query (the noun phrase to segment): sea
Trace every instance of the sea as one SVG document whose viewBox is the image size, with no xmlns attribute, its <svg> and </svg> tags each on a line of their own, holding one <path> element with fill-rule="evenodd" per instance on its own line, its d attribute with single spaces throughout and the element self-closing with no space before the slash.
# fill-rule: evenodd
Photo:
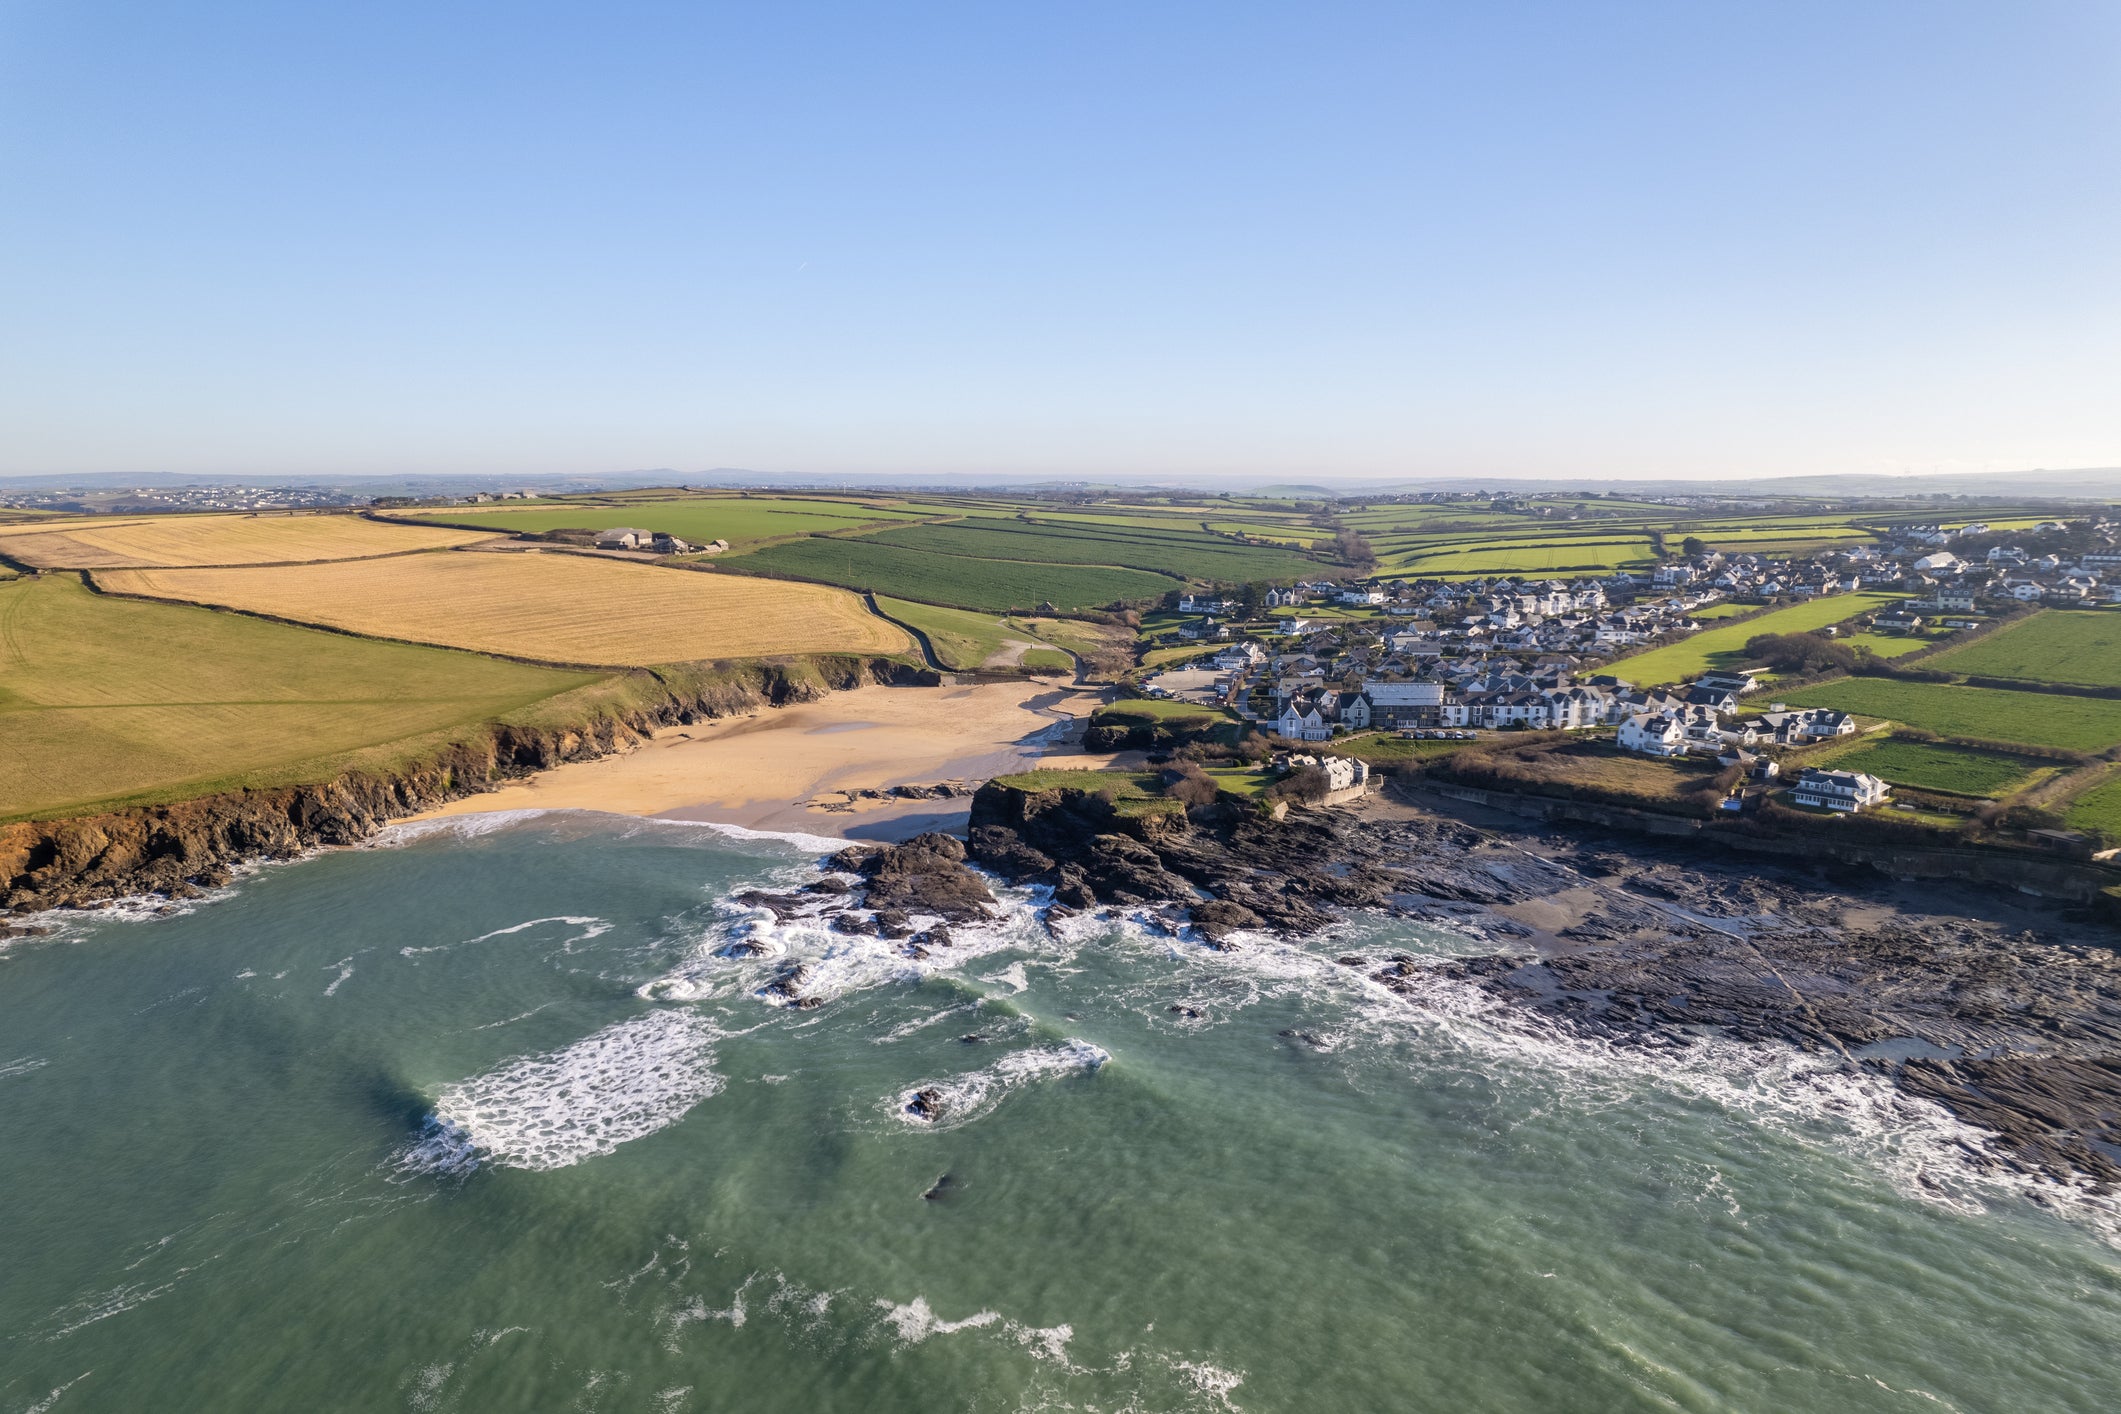
<svg viewBox="0 0 2121 1414">
<path fill-rule="evenodd" d="M 1679 1050 L 1597 1044 L 1454 981 L 1395 996 L 1337 957 L 1491 952 L 1498 941 L 1375 916 L 1299 944 L 1254 936 L 1221 953 L 1146 916 L 1046 918 L 1040 893 L 1002 888 L 1003 914 L 929 956 L 736 904 L 736 892 L 805 883 L 835 840 L 559 812 L 399 826 L 371 844 L 256 869 L 205 899 L 59 915 L 0 955 L 0 1414 L 103 1411 L 1761 1411 L 2112 1411 L 2121 1389 L 2121 1225 L 2104 1197 L 1992 1172 L 1980 1133 L 1825 1058 L 1708 1038 Z M 805 1010 L 765 987 L 792 960 L 812 964 Z"/>
</svg>

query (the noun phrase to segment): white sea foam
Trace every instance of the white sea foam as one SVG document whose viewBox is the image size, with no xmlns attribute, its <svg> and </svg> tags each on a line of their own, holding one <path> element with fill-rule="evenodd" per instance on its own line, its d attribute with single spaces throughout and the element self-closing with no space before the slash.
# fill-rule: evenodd
<svg viewBox="0 0 2121 1414">
<path fill-rule="evenodd" d="M 792 1006 L 800 998 L 833 999 L 877 987 L 901 984 L 960 969 L 981 958 L 1010 949 L 1053 951 L 1053 942 L 1041 924 L 1038 891 L 997 889 L 1001 910 L 986 922 L 949 925 L 952 943 L 928 949 L 927 957 L 911 956 L 903 942 L 837 931 L 822 911 L 840 901 L 820 895 L 814 907 L 783 919 L 766 909 L 725 903 L 731 919 L 709 934 L 678 967 L 637 989 L 644 999 L 691 1001 L 746 992 L 771 1005 Z M 769 984 L 797 965 L 804 969 L 799 986 L 792 992 L 766 990 Z M 939 917 L 915 913 L 910 918 L 917 932 L 943 922 Z M 738 942 L 757 952 L 757 956 L 730 956 Z"/>
<path fill-rule="evenodd" d="M 455 942 L 421 947 L 408 946 L 399 948 L 400 955 L 408 958 L 447 951 L 488 941 L 495 938 L 514 935 L 548 924 L 562 924 L 582 930 L 566 941 L 567 946 L 593 939 L 609 931 L 611 926 L 606 920 L 595 916 L 557 915 L 537 918 L 493 930 L 474 937 Z"/>
<path fill-rule="evenodd" d="M 55 1407 L 66 1392 L 90 1376 L 94 1370 L 86 1371 L 63 1385 L 54 1388 L 42 1399 L 26 1407 L 23 1414 L 46 1414 Z"/>
<path fill-rule="evenodd" d="M 1111 1059 L 1103 1048 L 1072 1037 L 1059 1046 L 1012 1051 L 985 1068 L 948 1080 L 927 1081 L 908 1088 L 885 1102 L 885 1108 L 903 1123 L 925 1129 L 946 1130 L 962 1126 L 991 1112 L 1011 1090 L 1050 1076 L 1095 1071 Z M 909 1108 L 915 1094 L 933 1090 L 938 1097 L 928 1102 L 933 1118 L 919 1116 Z"/>
<path fill-rule="evenodd" d="M 436 836 L 451 836 L 464 839 L 475 839 L 545 816 L 562 812 L 541 808 L 489 811 L 388 824 L 355 847 L 362 848 L 393 848 Z"/>
<path fill-rule="evenodd" d="M 29 1073 L 44 1067 L 50 1062 L 42 1058 L 26 1055 L 4 1062 L 0 1062 L 0 1080 Z"/>
<path fill-rule="evenodd" d="M 712 1043 L 724 1033 L 690 1010 L 665 1007 L 619 1022 L 558 1051 L 515 1059 L 485 1074 L 443 1087 L 425 1132 L 398 1157 L 401 1173 L 464 1173 L 481 1161 L 533 1171 L 566 1167 L 667 1127 L 723 1087 L 723 1079 L 712 1070 Z"/>
<path fill-rule="evenodd" d="M 1070 1364 L 1065 1346 L 1074 1334 L 1071 1324 L 1039 1329 L 1007 1318 L 992 1310 L 981 1310 L 955 1321 L 938 1317 L 924 1297 L 918 1296 L 904 1304 L 881 1298 L 874 1303 L 881 1313 L 878 1328 L 888 1331 L 901 1347 L 918 1344 L 932 1337 L 992 1328 L 1028 1350 L 1037 1358 L 1064 1365 Z"/>
<path fill-rule="evenodd" d="M 2121 1246 L 2121 1199 L 2019 1173 L 1993 1161 L 1993 1134 L 1963 1122 L 1938 1103 L 1907 1094 L 1882 1075 L 1779 1042 L 1753 1043 L 1706 1036 L 1680 1047 L 1649 1048 L 1604 1042 L 1470 982 L 1417 972 L 1401 995 L 1369 979 L 1366 968 L 1341 968 L 1332 955 L 1351 946 L 1443 955 L 1466 952 L 1437 929 L 1425 936 L 1394 922 L 1380 939 L 1378 920 L 1354 920 L 1307 947 L 1266 938 L 1229 953 L 1174 944 L 1132 923 L 1122 930 L 1136 945 L 1182 961 L 1195 979 L 1209 973 L 1244 978 L 1257 989 L 1249 998 L 1299 998 L 1330 1009 L 1335 1019 L 1318 1038 L 1326 1049 L 1444 1041 L 1449 1051 L 1419 1043 L 1413 1053 L 1425 1067 L 1454 1052 L 1476 1061 L 1481 1074 L 1499 1082 L 1564 1088 L 1570 1104 L 1618 1107 L 1639 1103 L 1646 1088 L 1708 1102 L 1800 1143 L 1864 1161 L 1904 1196 L 1970 1213 L 1986 1212 L 1996 1200 L 2027 1200 L 2070 1217 Z"/>
<path fill-rule="evenodd" d="M 323 970 L 338 969 L 338 975 L 324 990 L 323 995 L 328 997 L 334 995 L 342 985 L 354 975 L 353 957 L 349 956 L 334 963 L 325 965 Z"/>
</svg>

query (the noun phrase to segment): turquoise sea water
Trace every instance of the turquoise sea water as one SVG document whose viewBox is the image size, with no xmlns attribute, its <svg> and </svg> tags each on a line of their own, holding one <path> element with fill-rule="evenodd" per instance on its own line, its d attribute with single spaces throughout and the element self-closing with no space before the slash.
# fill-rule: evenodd
<svg viewBox="0 0 2121 1414">
<path fill-rule="evenodd" d="M 1402 1000 L 1332 962 L 1346 950 L 1479 951 L 1481 940 L 1374 921 L 1303 947 L 1260 942 L 1228 956 L 1127 923 L 1072 920 L 1052 938 L 1021 894 L 1007 919 L 922 964 L 801 920 L 778 925 L 724 902 L 733 889 L 806 880 L 817 848 L 682 825 L 550 816 L 476 822 L 264 870 L 180 916 L 82 918 L 0 960 L 0 1410 L 1110 1411 L 2109 1410 L 2121 1381 L 2121 1260 L 2100 1205 L 1980 1179 L 1963 1159 L 1970 1136 L 1934 1110 L 1784 1052 L 1717 1044 L 1679 1058 L 1621 1053 L 1561 1036 L 1453 984 Z M 828 1005 L 805 1013 L 757 994 L 788 957 L 811 958 Z M 945 1098 L 934 1126 L 904 1116 L 904 1096 L 933 1085 Z M 736 962 L 716 949 L 753 935 L 776 956 Z"/>
</svg>

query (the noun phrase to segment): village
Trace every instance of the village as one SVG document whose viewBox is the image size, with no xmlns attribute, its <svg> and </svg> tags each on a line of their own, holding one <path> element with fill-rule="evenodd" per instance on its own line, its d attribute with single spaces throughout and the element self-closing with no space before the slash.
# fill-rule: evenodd
<svg viewBox="0 0 2121 1414">
<path fill-rule="evenodd" d="M 1814 812 L 1850 814 L 1888 804 L 1892 786 L 1866 772 L 1801 765 L 1785 778 L 1779 756 L 1857 734 L 1860 722 L 1848 711 L 1771 700 L 1775 675 L 1744 666 L 1701 670 L 1676 682 L 1629 672 L 1648 650 L 1685 642 L 1710 627 L 1758 622 L 1761 633 L 1777 631 L 1777 609 L 1868 592 L 1844 617 L 1803 630 L 1830 640 L 1845 636 L 1882 643 L 1888 656 L 2038 605 L 2078 608 L 2121 603 L 2121 525 L 2100 517 L 1997 532 L 1984 523 L 1908 526 L 1880 544 L 1828 548 L 1795 558 L 1719 552 L 1689 541 L 1685 553 L 1649 567 L 1578 578 L 1381 579 L 1358 583 L 1309 582 L 1179 597 L 1156 641 L 1200 645 L 1200 652 L 1140 678 L 1143 694 L 1222 709 L 1293 746 L 1389 736 L 1418 743 L 1475 740 L 1494 732 L 1567 732 L 1649 759 L 1711 758 L 1732 778 L 1716 808 L 1739 813 L 1770 792 Z"/>
</svg>

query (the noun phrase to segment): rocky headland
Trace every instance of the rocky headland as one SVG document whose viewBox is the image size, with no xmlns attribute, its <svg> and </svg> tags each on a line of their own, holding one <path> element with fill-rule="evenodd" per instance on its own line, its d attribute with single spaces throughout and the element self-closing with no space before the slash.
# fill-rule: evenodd
<svg viewBox="0 0 2121 1414">
<path fill-rule="evenodd" d="M 1228 803 L 1201 810 L 1147 809 L 1076 788 L 1028 790 L 990 783 L 974 799 L 968 844 L 943 835 L 842 851 L 826 867 L 854 877 L 833 926 L 901 939 L 923 953 L 948 943 L 948 924 L 985 917 L 992 899 L 975 864 L 1011 883 L 1049 886 L 1056 910 L 1148 909 L 1213 948 L 1239 947 L 1247 930 L 1304 938 L 1359 910 L 1444 924 L 1495 944 L 1496 952 L 1445 960 L 1350 953 L 1336 959 L 1395 992 L 1417 993 L 1430 975 L 1466 981 L 1574 1031 L 1626 1046 L 1683 1047 L 1706 1035 L 1793 1045 L 1880 1075 L 1996 1135 L 1974 1158 L 2068 1183 L 2121 1184 L 2121 959 L 2110 924 L 1979 886 L 1904 885 L 1867 868 L 1831 863 L 1810 867 L 1744 857 L 1685 841 L 1615 840 L 1593 832 L 1494 830 L 1402 808 L 1297 812 L 1279 823 Z M 916 914 L 947 921 L 917 934 Z"/>
</svg>

